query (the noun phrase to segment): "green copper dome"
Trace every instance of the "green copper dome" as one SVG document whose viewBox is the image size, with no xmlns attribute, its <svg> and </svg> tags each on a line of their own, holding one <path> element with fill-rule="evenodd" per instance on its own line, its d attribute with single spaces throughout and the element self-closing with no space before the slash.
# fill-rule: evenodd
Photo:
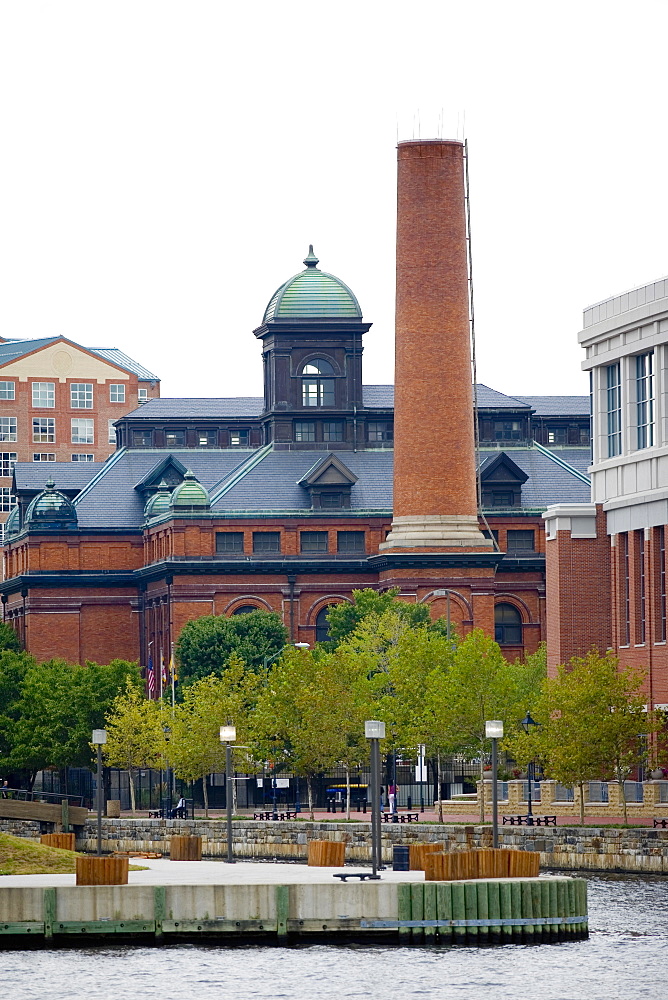
<svg viewBox="0 0 668 1000">
<path fill-rule="evenodd" d="M 304 261 L 306 268 L 281 285 L 273 295 L 265 311 L 263 323 L 276 319 L 361 319 L 362 315 L 359 304 L 354 294 L 348 286 L 338 278 L 316 268 L 319 261 L 310 245 L 308 254 Z"/>
<path fill-rule="evenodd" d="M 6 540 L 18 534 L 20 530 L 20 524 L 19 507 L 15 506 L 9 515 L 5 524 L 4 536 Z"/>
<path fill-rule="evenodd" d="M 45 490 L 33 498 L 27 509 L 25 519 L 27 525 L 41 525 L 54 528 L 77 527 L 77 517 L 75 509 L 70 500 L 62 493 L 56 490 L 53 479 L 48 480 Z"/>
<path fill-rule="evenodd" d="M 176 510 L 196 508 L 204 510 L 208 510 L 210 506 L 210 500 L 208 492 L 198 481 L 192 472 L 189 469 L 185 474 L 182 482 L 174 490 L 171 496 L 171 508 Z"/>
<path fill-rule="evenodd" d="M 171 489 L 164 480 L 159 484 L 157 492 L 150 497 L 146 503 L 144 511 L 145 520 L 161 516 L 169 511 L 171 503 Z"/>
</svg>

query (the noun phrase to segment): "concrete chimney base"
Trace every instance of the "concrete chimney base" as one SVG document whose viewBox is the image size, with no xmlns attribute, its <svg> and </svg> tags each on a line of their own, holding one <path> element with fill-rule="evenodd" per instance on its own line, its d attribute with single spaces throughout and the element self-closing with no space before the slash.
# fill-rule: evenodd
<svg viewBox="0 0 668 1000">
<path fill-rule="evenodd" d="M 395 517 L 388 537 L 379 547 L 380 552 L 399 549 L 452 550 L 493 550 L 493 541 L 484 536 L 480 530 L 477 517 L 469 515 L 416 515 Z"/>
</svg>

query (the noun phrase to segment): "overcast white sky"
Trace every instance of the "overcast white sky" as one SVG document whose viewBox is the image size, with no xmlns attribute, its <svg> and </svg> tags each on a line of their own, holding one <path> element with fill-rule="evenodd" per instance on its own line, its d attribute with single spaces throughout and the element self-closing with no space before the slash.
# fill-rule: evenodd
<svg viewBox="0 0 668 1000">
<path fill-rule="evenodd" d="M 668 273 L 666 47 L 668 12 L 666 1 L 452 2 L 226 2 L 2 0 L 0 15 L 0 333 L 12 337 L 64 335 L 89 346 L 119 346 L 161 376 L 163 396 L 261 394 L 260 346 L 252 335 L 275 288 L 299 269 L 311 241 L 324 268 L 350 284 L 373 326 L 366 339 L 365 383 L 392 381 L 393 362 L 396 139 L 433 137 L 458 138 L 465 132 L 469 143 L 479 380 L 507 393 L 546 394 L 586 392 L 577 338 L 583 306 Z"/>
</svg>

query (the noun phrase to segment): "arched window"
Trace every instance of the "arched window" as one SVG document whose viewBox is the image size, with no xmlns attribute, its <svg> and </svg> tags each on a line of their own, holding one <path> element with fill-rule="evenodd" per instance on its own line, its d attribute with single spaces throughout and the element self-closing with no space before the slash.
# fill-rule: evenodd
<svg viewBox="0 0 668 1000">
<path fill-rule="evenodd" d="M 324 642 L 330 639 L 329 630 L 329 623 L 327 619 L 327 616 L 332 605 L 328 605 L 321 609 L 316 618 L 316 635 L 315 633 L 316 642 Z"/>
<path fill-rule="evenodd" d="M 321 406 L 326 407 L 335 405 L 334 390 L 334 381 L 332 377 L 334 373 L 332 363 L 323 358 L 314 358 L 302 367 L 302 402 L 305 407 L 316 407 Z"/>
<path fill-rule="evenodd" d="M 520 613 L 516 607 L 507 603 L 500 603 L 495 605 L 495 639 L 499 644 L 514 645 L 522 645 L 522 626 Z"/>
<path fill-rule="evenodd" d="M 260 610 L 256 606 L 250 605 L 241 605 L 233 610 L 232 615 L 238 615 L 251 613 Z"/>
</svg>

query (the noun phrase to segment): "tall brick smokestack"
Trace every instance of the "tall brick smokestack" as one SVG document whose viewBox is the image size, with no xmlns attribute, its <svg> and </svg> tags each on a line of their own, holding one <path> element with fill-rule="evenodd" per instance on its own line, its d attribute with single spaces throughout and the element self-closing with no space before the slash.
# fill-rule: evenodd
<svg viewBox="0 0 668 1000">
<path fill-rule="evenodd" d="M 464 168 L 464 146 L 456 141 L 404 141 L 398 145 L 398 201 L 396 278 L 396 325 L 394 513 L 391 531 L 382 549 L 490 549 L 491 545 L 478 528 L 470 350 Z"/>
</svg>

